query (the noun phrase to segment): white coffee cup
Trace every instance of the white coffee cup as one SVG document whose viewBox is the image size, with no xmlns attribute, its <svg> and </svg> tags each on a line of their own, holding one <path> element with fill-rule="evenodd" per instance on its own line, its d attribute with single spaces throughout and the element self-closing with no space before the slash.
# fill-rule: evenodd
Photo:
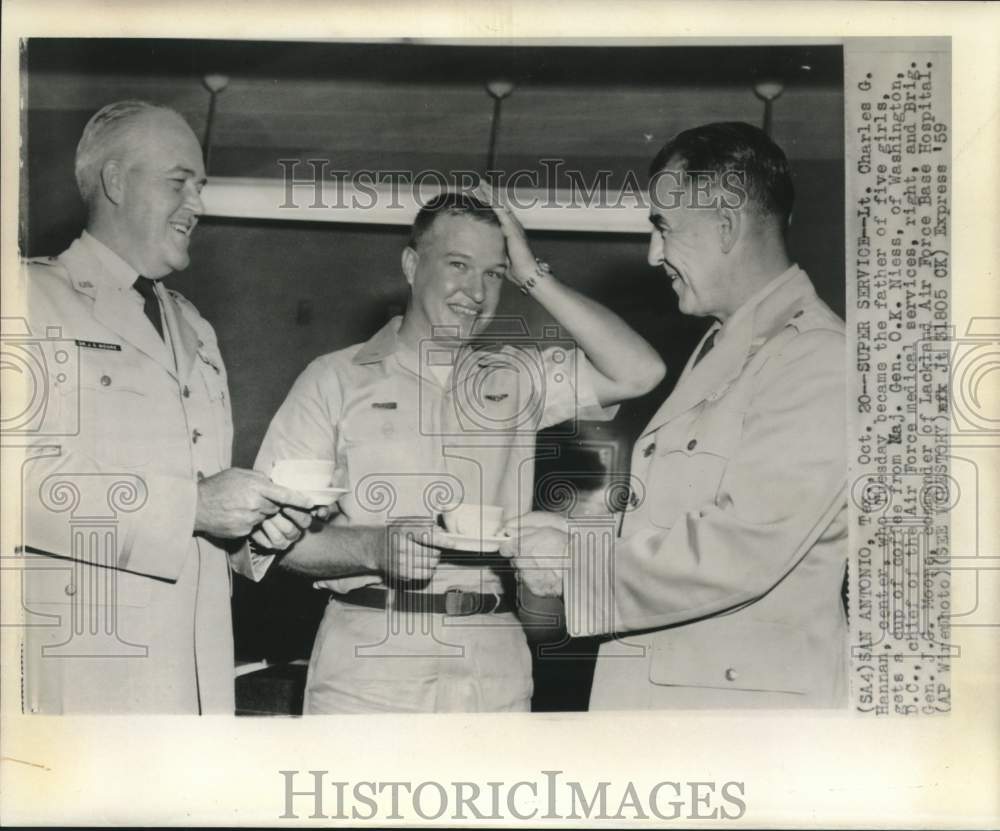
<svg viewBox="0 0 1000 831">
<path fill-rule="evenodd" d="M 332 487 L 335 467 L 335 462 L 328 460 L 306 459 L 282 459 L 274 462 L 271 474 L 272 481 L 280 485 L 300 491 L 310 491 L 323 490 Z"/>
<path fill-rule="evenodd" d="M 503 510 L 502 506 L 476 503 L 464 503 L 443 514 L 446 527 L 449 532 L 460 536 L 478 539 L 498 536 L 502 526 Z"/>
</svg>

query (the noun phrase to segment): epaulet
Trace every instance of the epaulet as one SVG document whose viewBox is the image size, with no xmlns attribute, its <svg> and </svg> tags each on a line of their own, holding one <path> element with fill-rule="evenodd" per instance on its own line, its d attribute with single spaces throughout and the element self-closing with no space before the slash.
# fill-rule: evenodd
<svg viewBox="0 0 1000 831">
<path fill-rule="evenodd" d="M 40 256 L 36 257 L 26 258 L 22 259 L 22 265 L 29 266 L 35 265 L 46 266 L 54 266 L 58 264 L 58 258 L 54 256 Z"/>
<path fill-rule="evenodd" d="M 786 321 L 784 326 L 793 328 L 800 332 L 822 329 L 840 332 L 844 332 L 844 323 L 833 313 L 825 307 L 812 304 L 808 304 L 794 310 L 791 315 Z"/>
</svg>

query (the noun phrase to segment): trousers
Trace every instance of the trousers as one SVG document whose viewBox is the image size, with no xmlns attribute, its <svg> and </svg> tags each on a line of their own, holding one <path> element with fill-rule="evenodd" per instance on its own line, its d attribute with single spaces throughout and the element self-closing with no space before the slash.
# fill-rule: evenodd
<svg viewBox="0 0 1000 831">
<path fill-rule="evenodd" d="M 513 613 L 454 616 L 372 609 L 342 603 L 334 597 L 328 604 L 316 636 L 308 670 L 303 712 L 307 714 L 473 712 L 529 711 L 533 688 L 530 651 L 520 622 Z"/>
</svg>

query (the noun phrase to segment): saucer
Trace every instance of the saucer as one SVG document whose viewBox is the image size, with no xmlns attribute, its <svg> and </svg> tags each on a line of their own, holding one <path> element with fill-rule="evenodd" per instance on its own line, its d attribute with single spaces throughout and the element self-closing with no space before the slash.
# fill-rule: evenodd
<svg viewBox="0 0 1000 831">
<path fill-rule="evenodd" d="M 311 498 L 313 508 L 333 505 L 338 499 L 342 495 L 349 492 L 350 488 L 332 488 L 314 489 L 310 489 L 299 491 L 303 494 Z"/>
<path fill-rule="evenodd" d="M 491 553 L 498 551 L 501 543 L 511 539 L 510 535 L 504 534 L 496 536 L 485 536 L 481 538 L 473 536 L 466 536 L 452 533 L 439 528 L 434 528 L 433 545 L 437 547 L 460 551 Z"/>
</svg>

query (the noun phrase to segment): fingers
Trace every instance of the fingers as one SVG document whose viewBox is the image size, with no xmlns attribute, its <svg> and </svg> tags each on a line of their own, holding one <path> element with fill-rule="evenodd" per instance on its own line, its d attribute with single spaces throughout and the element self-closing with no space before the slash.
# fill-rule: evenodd
<svg viewBox="0 0 1000 831">
<path fill-rule="evenodd" d="M 319 514 L 315 515 L 309 511 L 301 511 L 290 507 L 286 507 L 281 510 L 279 515 L 288 519 L 304 532 L 311 527 L 314 518 Z"/>
<path fill-rule="evenodd" d="M 511 535 L 521 534 L 528 530 L 543 528 L 551 528 L 562 531 L 568 532 L 568 522 L 562 515 L 543 511 L 532 511 L 513 518 L 504 524 L 504 530 Z"/>
<path fill-rule="evenodd" d="M 276 505 L 298 508 L 304 511 L 311 511 L 313 504 L 313 500 L 299 491 L 275 484 L 261 474 L 262 481 L 257 483 L 257 490 L 260 496 Z"/>
<path fill-rule="evenodd" d="M 476 197 L 499 213 L 506 213 L 506 211 L 500 202 L 496 193 L 486 180 L 480 179 L 479 183 L 473 192 Z"/>
<path fill-rule="evenodd" d="M 388 540 L 390 556 L 387 565 L 388 577 L 408 581 L 426 581 L 432 577 L 440 558 L 440 551 L 432 546 L 432 528 L 428 526 L 409 527 L 405 526 L 390 526 Z"/>
<path fill-rule="evenodd" d="M 263 521 L 258 530 L 254 532 L 253 539 L 260 544 L 275 550 L 285 550 L 298 540 L 302 534 L 301 529 L 295 524 L 279 513 Z M 265 541 L 261 543 L 258 537 L 262 535 Z"/>
<path fill-rule="evenodd" d="M 268 549 L 272 547 L 266 534 L 260 528 L 252 532 L 249 539 L 258 546 L 263 549 Z"/>
<path fill-rule="evenodd" d="M 499 553 L 504 557 L 510 559 L 516 556 L 520 542 L 518 538 L 511 536 L 510 539 L 501 542 L 499 548 Z"/>
</svg>

